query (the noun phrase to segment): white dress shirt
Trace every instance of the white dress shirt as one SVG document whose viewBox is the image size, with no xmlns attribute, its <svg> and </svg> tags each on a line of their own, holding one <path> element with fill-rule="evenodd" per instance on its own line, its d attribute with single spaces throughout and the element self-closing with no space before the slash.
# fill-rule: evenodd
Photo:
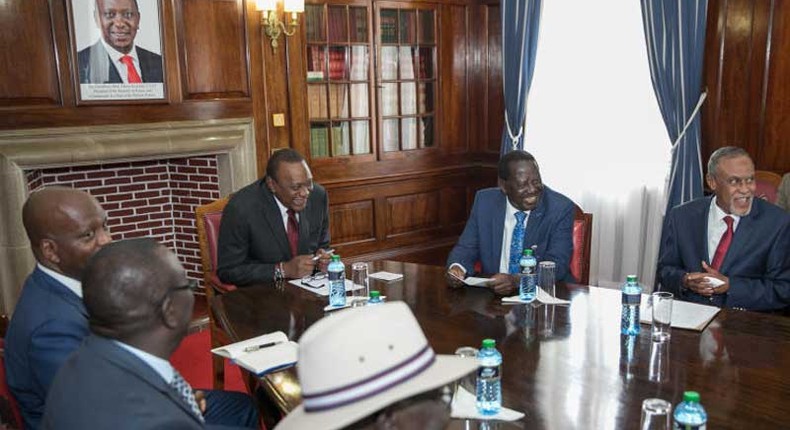
<svg viewBox="0 0 790 430">
<path fill-rule="evenodd" d="M 284 227 L 286 232 L 287 232 L 288 226 L 288 208 L 281 203 L 279 199 L 275 196 L 274 198 L 276 202 L 281 213 L 281 215 L 283 222 Z M 295 212 L 295 215 L 297 223 L 299 222 L 300 218 L 299 212 Z"/>
<path fill-rule="evenodd" d="M 129 84 L 127 66 L 121 60 L 122 57 L 126 55 L 130 56 L 133 60 L 134 67 L 142 80 L 142 75 L 140 66 L 140 62 L 136 50 L 136 46 L 133 46 L 131 51 L 127 54 L 122 53 L 116 50 L 108 44 L 107 44 L 102 37 L 101 41 L 110 58 L 112 63 L 115 67 L 121 77 L 124 84 Z"/>
<path fill-rule="evenodd" d="M 715 252 L 722 237 L 727 229 L 727 225 L 724 221 L 723 218 L 728 215 L 733 218 L 733 233 L 736 231 L 740 218 L 739 216 L 732 214 L 726 214 L 716 203 L 718 199 L 714 196 L 711 201 L 709 212 L 707 227 L 708 264 L 712 263 Z"/>
<path fill-rule="evenodd" d="M 113 340 L 114 343 L 128 351 L 140 359 L 153 369 L 156 373 L 160 375 L 167 384 L 171 383 L 174 377 L 174 371 L 172 366 L 168 361 L 144 351 L 124 343 L 117 340 Z"/>
<path fill-rule="evenodd" d="M 37 263 L 37 267 L 45 273 L 58 281 L 70 290 L 75 293 L 78 297 L 82 298 L 82 293 L 81 282 L 60 273 L 54 271 L 46 267 L 39 263 Z"/>
</svg>

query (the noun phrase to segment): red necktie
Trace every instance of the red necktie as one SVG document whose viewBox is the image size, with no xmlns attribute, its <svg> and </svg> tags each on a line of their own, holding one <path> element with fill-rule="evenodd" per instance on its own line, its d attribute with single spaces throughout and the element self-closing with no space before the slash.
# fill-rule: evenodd
<svg viewBox="0 0 790 430">
<path fill-rule="evenodd" d="M 714 254 L 713 260 L 711 265 L 714 269 L 719 270 L 724 258 L 731 243 L 733 235 L 733 218 L 729 216 L 725 216 L 723 220 L 727 225 L 727 229 L 722 236 Z"/>
<path fill-rule="evenodd" d="M 291 209 L 287 210 L 288 219 L 286 232 L 290 247 L 291 253 L 292 258 L 298 256 L 298 249 L 299 227 L 295 216 L 295 212 Z"/>
<path fill-rule="evenodd" d="M 120 61 L 126 65 L 127 69 L 127 77 L 128 83 L 142 83 L 142 81 L 135 67 L 134 68 L 134 63 L 132 57 L 127 55 L 125 55 L 120 58 Z"/>
</svg>

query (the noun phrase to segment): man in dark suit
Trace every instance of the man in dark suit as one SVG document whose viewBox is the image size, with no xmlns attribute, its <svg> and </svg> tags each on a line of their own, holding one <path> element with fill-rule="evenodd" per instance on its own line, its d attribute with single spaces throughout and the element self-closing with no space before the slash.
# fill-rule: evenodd
<svg viewBox="0 0 790 430">
<path fill-rule="evenodd" d="M 284 278 L 299 278 L 311 274 L 316 266 L 315 256 L 322 267 L 328 263 L 329 255 L 325 250 L 329 244 L 328 198 L 324 188 L 313 182 L 310 170 L 302 156 L 293 149 L 283 149 L 274 153 L 268 161 L 265 178 L 252 183 L 233 195 L 223 212 L 218 241 L 218 276 L 223 282 L 242 286 Z"/>
<path fill-rule="evenodd" d="M 117 242 L 106 246 L 90 259 L 84 273 L 84 304 L 90 316 L 91 334 L 80 348 L 67 359 L 57 374 L 48 393 L 42 425 L 46 429 L 88 429 L 203 428 L 211 408 L 197 398 L 191 387 L 167 360 L 187 334 L 191 322 L 194 300 L 192 290 L 197 284 L 187 279 L 185 270 L 173 253 L 153 239 L 145 238 Z M 232 428 L 229 423 L 221 423 L 211 428 Z M 251 420 L 243 428 L 255 428 L 256 422 Z"/>
<path fill-rule="evenodd" d="M 757 310 L 775 310 L 787 307 L 790 303 L 790 215 L 773 205 L 755 197 L 754 164 L 746 151 L 736 147 L 725 147 L 714 151 L 709 160 L 706 181 L 714 196 L 695 200 L 672 209 L 668 215 L 663 232 L 658 265 L 659 279 L 662 290 L 672 292 L 680 299 L 723 307 Z"/>
<path fill-rule="evenodd" d="M 459 240 L 448 257 L 448 280 L 457 285 L 468 273 L 473 273 L 476 262 L 481 262 L 482 273 L 493 274 L 490 287 L 498 294 L 511 294 L 516 290 L 517 280 L 512 274 L 518 273 L 518 260 L 524 249 L 532 248 L 538 261 L 552 261 L 556 263 L 556 280 L 570 279 L 569 264 L 573 249 L 572 234 L 575 205 L 571 200 L 543 185 L 537 162 L 532 155 L 524 151 L 511 151 L 500 159 L 498 166 L 498 188 L 483 189 L 477 192 L 469 219 Z"/>
<path fill-rule="evenodd" d="M 96 200 L 87 193 L 73 189 L 52 187 L 32 193 L 23 208 L 23 222 L 38 264 L 25 283 L 8 329 L 5 344 L 5 363 L 8 386 L 19 404 L 26 429 L 35 429 L 39 427 L 47 391 L 55 374 L 70 353 L 77 349 L 88 334 L 87 315 L 82 299 L 81 274 L 89 257 L 111 240 L 106 224 L 107 216 Z"/>
<path fill-rule="evenodd" d="M 102 32 L 102 38 L 92 45 L 80 51 L 78 57 L 80 83 L 102 84 L 109 83 L 163 83 L 162 56 L 134 45 L 134 42 L 140 23 L 140 16 L 137 0 L 96 0 L 94 15 L 95 22 Z"/>
</svg>

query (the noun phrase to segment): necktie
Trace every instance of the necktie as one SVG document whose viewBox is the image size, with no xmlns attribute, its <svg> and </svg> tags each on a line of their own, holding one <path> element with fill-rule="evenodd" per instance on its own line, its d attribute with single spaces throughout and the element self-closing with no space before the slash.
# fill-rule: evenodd
<svg viewBox="0 0 790 430">
<path fill-rule="evenodd" d="M 288 217 L 287 224 L 287 228 L 286 232 L 290 247 L 291 253 L 292 258 L 298 256 L 298 249 L 299 227 L 295 215 L 295 213 L 292 209 L 288 209 L 287 212 Z"/>
<path fill-rule="evenodd" d="M 184 379 L 179 372 L 174 369 L 173 379 L 170 383 L 170 385 L 175 391 L 187 404 L 196 415 L 201 422 L 205 421 L 195 399 L 193 390 L 189 384 Z"/>
<path fill-rule="evenodd" d="M 142 83 L 142 81 L 135 67 L 134 68 L 134 63 L 132 57 L 127 55 L 125 55 L 120 58 L 121 62 L 126 65 L 127 69 L 127 77 L 128 83 Z"/>
<path fill-rule="evenodd" d="M 519 262 L 523 249 L 523 244 L 525 228 L 524 223 L 526 213 L 522 211 L 515 212 L 516 224 L 513 230 L 510 249 L 508 271 L 511 274 L 516 274 L 520 272 Z"/>
<path fill-rule="evenodd" d="M 723 220 L 727 225 L 727 229 L 722 236 L 716 249 L 711 265 L 714 269 L 719 270 L 724 258 L 731 243 L 733 235 L 733 218 L 729 216 L 725 216 Z"/>
</svg>

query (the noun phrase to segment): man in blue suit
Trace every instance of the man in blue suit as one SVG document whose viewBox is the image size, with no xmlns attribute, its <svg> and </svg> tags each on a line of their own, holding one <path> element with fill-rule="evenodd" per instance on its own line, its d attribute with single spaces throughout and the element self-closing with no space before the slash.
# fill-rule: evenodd
<svg viewBox="0 0 790 430">
<path fill-rule="evenodd" d="M 498 164 L 498 188 L 483 189 L 477 192 L 469 219 L 459 240 L 448 257 L 448 279 L 455 284 L 473 272 L 476 262 L 481 262 L 483 274 L 493 274 L 490 286 L 497 294 L 506 295 L 516 291 L 517 279 L 511 275 L 518 272 L 517 261 L 524 249 L 532 249 L 538 261 L 552 261 L 556 263 L 556 280 L 570 280 L 569 265 L 573 249 L 572 234 L 575 205 L 571 200 L 543 185 L 538 165 L 534 157 L 526 151 L 511 151 L 501 158 Z"/>
<path fill-rule="evenodd" d="M 723 147 L 713 152 L 708 163 L 707 184 L 716 195 L 695 200 L 672 209 L 668 215 L 663 231 L 658 266 L 661 290 L 673 292 L 679 299 L 724 307 L 766 311 L 786 308 L 790 303 L 790 216 L 776 206 L 754 197 L 755 192 L 754 165 L 748 153 L 738 147 Z"/>
<path fill-rule="evenodd" d="M 7 332 L 5 358 L 7 382 L 20 407 L 26 429 L 38 429 L 47 391 L 55 374 L 70 353 L 77 349 L 88 334 L 87 313 L 82 301 L 81 273 L 89 257 L 112 240 L 106 226 L 107 216 L 96 200 L 85 192 L 67 188 L 53 187 L 34 192 L 23 207 L 23 222 L 38 264 L 26 280 Z"/>
<path fill-rule="evenodd" d="M 191 387 L 167 360 L 188 332 L 193 310 L 195 282 L 187 279 L 185 270 L 174 254 L 164 246 L 149 238 L 122 241 L 107 245 L 88 261 L 84 274 L 84 304 L 90 316 L 90 335 L 79 349 L 67 359 L 57 374 L 48 393 L 42 429 L 171 429 L 202 429 L 208 421 Z M 209 428 L 238 428 L 228 422 L 221 426 L 205 426 Z M 251 428 L 257 424 L 253 420 L 244 428 Z"/>
</svg>

